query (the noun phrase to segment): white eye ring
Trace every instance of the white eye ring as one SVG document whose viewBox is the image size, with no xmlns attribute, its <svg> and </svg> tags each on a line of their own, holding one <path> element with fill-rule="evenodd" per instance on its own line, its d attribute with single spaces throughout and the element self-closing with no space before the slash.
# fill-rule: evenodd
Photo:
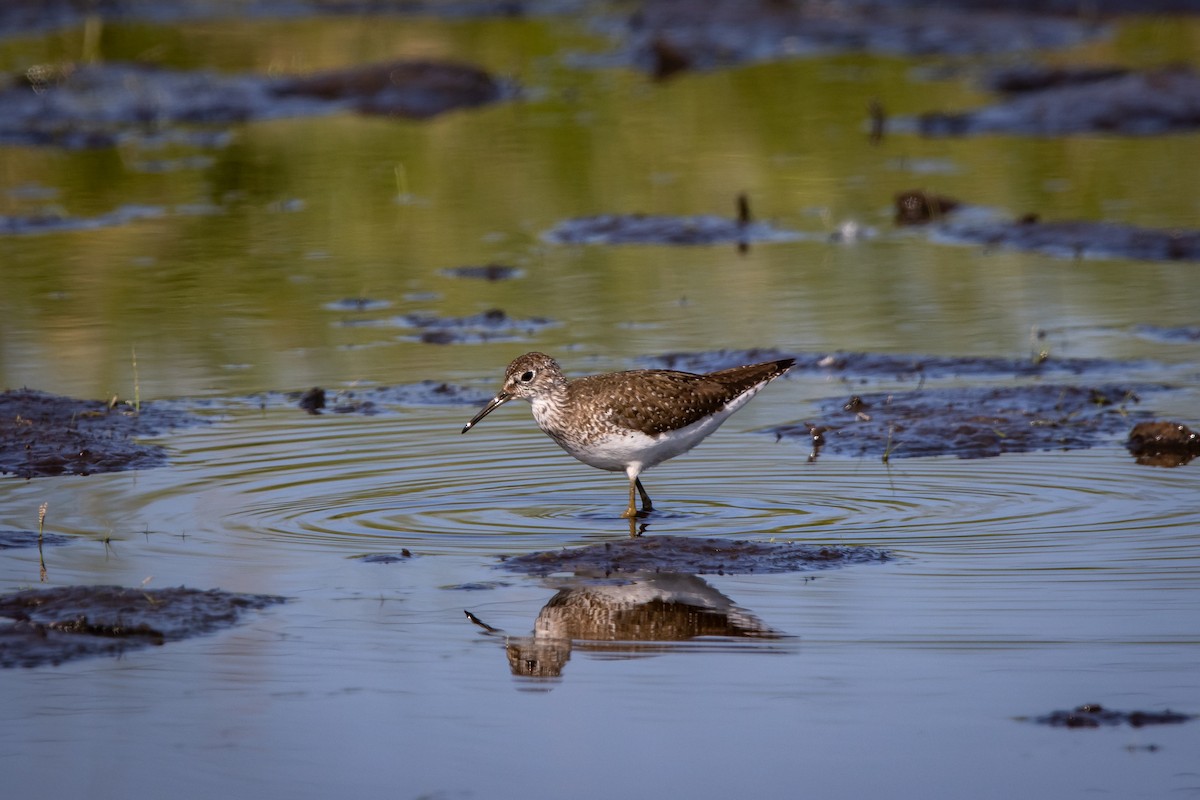
<svg viewBox="0 0 1200 800">
<path fill-rule="evenodd" d="M 529 370 L 524 372 L 520 377 L 520 381 L 523 383 L 527 383 L 531 382 L 534 378 L 535 374 L 533 371 Z"/>
</svg>

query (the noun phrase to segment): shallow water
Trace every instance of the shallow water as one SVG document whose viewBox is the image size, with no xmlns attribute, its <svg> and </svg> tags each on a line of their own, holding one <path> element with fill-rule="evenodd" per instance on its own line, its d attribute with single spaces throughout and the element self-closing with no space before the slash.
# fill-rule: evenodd
<svg viewBox="0 0 1200 800">
<path fill-rule="evenodd" d="M 1062 259 L 941 244 L 890 226 L 892 194 L 917 185 L 1017 214 L 1195 227 L 1198 137 L 926 140 L 894 135 L 875 147 L 865 137 L 865 104 L 880 95 L 893 114 L 981 103 L 968 61 L 933 79 L 938 60 L 840 56 L 682 76 L 662 85 L 623 69 L 577 69 L 572 54 L 601 49 L 568 19 L 473 21 L 332 19 L 105 27 L 100 46 L 106 59 L 142 57 L 172 66 L 301 72 L 398 55 L 464 56 L 519 80 L 524 100 L 417 123 L 334 115 L 237 126 L 225 147 L 85 151 L 0 147 L 0 213 L 103 214 L 128 203 L 159 207 L 162 215 L 95 231 L 0 238 L 0 383 L 87 397 L 194 400 L 215 424 L 164 434 L 172 466 L 133 473 L 0 482 L 0 528 L 30 530 L 47 502 L 47 529 L 77 541 L 45 551 L 49 583 L 212 587 L 292 598 L 225 632 L 124 655 L 4 673 L 0 686 L 0 750 L 6 785 L 26 796 L 122 797 L 155 785 L 174 797 L 208 797 L 232 787 L 262 796 L 538 797 L 787 795 L 976 797 L 1195 794 L 1200 724 L 1068 731 L 1017 720 L 1094 701 L 1116 709 L 1200 711 L 1200 470 L 1139 467 L 1115 438 L 1094 449 L 978 459 L 832 459 L 758 430 L 813 417 L 818 399 L 860 392 L 860 384 L 805 374 L 775 382 L 699 449 L 645 476 L 658 509 L 644 533 L 879 546 L 894 559 L 807 574 L 703 575 L 707 584 L 787 638 L 623 645 L 577 643 L 557 679 L 514 677 L 500 636 L 470 624 L 463 609 L 515 638 L 528 635 L 541 608 L 565 583 L 497 570 L 498 555 L 585 545 L 626 537 L 624 479 L 576 464 L 537 431 L 525 408 L 511 404 L 462 437 L 473 405 L 392 405 L 376 416 L 321 414 L 247 397 L 257 392 L 447 381 L 491 393 L 510 357 L 532 348 L 557 354 L 570 374 L 632 367 L 646 354 L 745 347 L 1020 357 L 1128 359 L 1130 377 L 1167 380 L 1179 390 L 1152 399 L 1160 417 L 1200 426 L 1200 343 L 1147 337 L 1138 326 L 1196 326 L 1194 264 Z M 728 214 L 745 190 L 757 217 L 806 236 L 752 247 L 556 246 L 541 237 L 563 218 L 600 213 Z M 1060 63 L 1197 59 L 1195 22 L 1126 21 L 1110 39 L 1046 57 Z M 426 345 L 400 319 L 410 312 L 465 317 L 493 308 L 558 324 L 479 344 Z M 0 66 L 82 56 L 82 33 L 2 41 Z M 0 551 L 0 590 L 38 585 L 37 550 Z M 521 277 L 496 283 L 445 276 L 444 268 L 493 262 L 521 267 Z M 848 222 L 869 234 L 851 245 L 827 239 Z M 406 550 L 412 558 L 369 564 L 358 556 Z M 386 302 L 358 311 L 336 303 L 357 296 Z M 916 388 L 899 380 L 870 382 L 867 391 Z"/>
</svg>

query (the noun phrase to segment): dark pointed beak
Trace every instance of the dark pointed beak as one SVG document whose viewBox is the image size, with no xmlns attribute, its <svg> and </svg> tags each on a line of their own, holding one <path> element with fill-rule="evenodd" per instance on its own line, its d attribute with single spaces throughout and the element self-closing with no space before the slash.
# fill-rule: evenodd
<svg viewBox="0 0 1200 800">
<path fill-rule="evenodd" d="M 511 399 L 513 396 L 505 392 L 501 391 L 478 412 L 463 428 L 461 433 L 465 433 L 491 412 Z"/>
</svg>

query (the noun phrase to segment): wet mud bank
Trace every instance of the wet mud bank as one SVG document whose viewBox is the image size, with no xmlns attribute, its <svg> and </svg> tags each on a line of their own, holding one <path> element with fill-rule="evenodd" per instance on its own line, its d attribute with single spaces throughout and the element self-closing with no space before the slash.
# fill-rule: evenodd
<svg viewBox="0 0 1200 800">
<path fill-rule="evenodd" d="M 498 567 L 521 574 L 544 576 L 563 572 L 598 576 L 609 576 L 638 572 L 665 572 L 699 574 L 759 574 L 818 570 L 863 563 L 880 563 L 890 559 L 886 552 L 874 548 L 832 545 L 817 546 L 792 543 L 741 541 L 717 538 L 697 538 L 663 535 L 641 537 L 570 549 L 537 552 L 503 558 Z"/>
<path fill-rule="evenodd" d="M 1037 213 L 1027 213 L 1015 218 L 1005 218 L 994 210 L 965 204 L 957 200 L 916 190 L 899 193 L 894 200 L 896 225 L 926 230 L 932 241 L 1039 252 L 1062 258 L 1115 258 L 1148 261 L 1200 261 L 1200 230 L 1147 228 L 1120 223 L 1072 220 L 1042 220 Z"/>
<path fill-rule="evenodd" d="M 317 415 L 326 411 L 337 414 L 357 414 L 374 415 L 396 408 L 408 406 L 460 405 L 473 406 L 487 401 L 490 396 L 486 392 L 450 383 L 429 380 L 418 383 L 398 386 L 386 386 L 358 389 L 326 390 L 321 387 L 314 387 L 303 392 L 284 393 L 273 397 L 289 405 L 294 405 L 311 414 Z"/>
<path fill-rule="evenodd" d="M 0 597 L 0 617 L 11 621 L 5 624 L 0 620 L 0 668 L 34 667 L 93 656 L 116 655 L 135 649 L 154 646 L 220 630 L 239 623 L 244 614 L 286 601 L 282 597 L 185 588 L 159 589 L 135 589 L 111 586 L 72 586 L 24 591 Z"/>
<path fill-rule="evenodd" d="M 1102 375 L 1117 376 L 1146 365 L 1136 362 L 1124 362 L 1108 359 L 1062 358 L 1058 357 L 1018 358 L 967 356 L 944 356 L 840 351 L 810 353 L 786 351 L 772 348 L 754 348 L 695 352 L 675 352 L 638 359 L 639 366 L 661 369 L 674 369 L 693 372 L 708 372 L 753 362 L 793 358 L 796 362 L 788 374 L 804 373 L 828 377 L 837 377 L 847 381 L 874 382 L 893 380 L 905 381 L 973 377 L 994 380 L 1011 378 L 1077 375 Z"/>
<path fill-rule="evenodd" d="M 209 71 L 181 71 L 139 64 L 106 63 L 62 66 L 50 71 L 12 76 L 0 84 L 0 144 L 54 146 L 69 149 L 101 148 L 145 140 L 176 142 L 196 147 L 220 146 L 226 140 L 213 135 L 213 130 L 255 120 L 354 111 L 367 114 L 424 119 L 455 109 L 475 107 L 515 96 L 515 87 L 472 65 L 447 61 L 413 60 L 364 65 L 303 76 L 277 78 L 255 75 L 224 75 Z"/>
<path fill-rule="evenodd" d="M 933 240 L 956 244 L 972 244 L 986 247 L 1033 251 L 1064 258 L 1115 258 L 1146 261 L 1200 261 L 1200 231 L 1151 229 L 1117 223 L 1081 221 L 1042 221 L 1032 214 L 1018 220 L 973 220 L 952 215 L 933 229 Z"/>
<path fill-rule="evenodd" d="M 812 445 L 814 458 L 821 453 L 858 457 L 900 458 L 951 455 L 962 458 L 979 458 L 1031 451 L 1084 449 L 1116 441 L 1132 422 L 1149 417 L 1149 412 L 1134 409 L 1142 394 L 1156 387 L 1108 385 L 1085 387 L 1058 384 L 1038 384 L 1014 387 L 931 388 L 916 391 L 866 394 L 822 401 L 816 420 L 765 429 L 779 438 L 803 441 Z"/>
<path fill-rule="evenodd" d="M 1093 18 L 1035 13 L 1031 7 L 1015 12 L 1003 7 L 982 8 L 970 3 L 930 4 L 813 3 L 749 2 L 742 0 L 646 0 L 625 17 L 603 18 L 598 26 L 620 43 L 611 60 L 633 65 L 660 79 L 688 70 L 705 70 L 746 63 L 850 52 L 871 52 L 895 55 L 982 55 L 1075 45 L 1103 34 L 1105 27 Z"/>
<path fill-rule="evenodd" d="M 582 5 L 576 0 L 407 0 L 395 3 L 382 3 L 377 0 L 255 0 L 251 4 L 240 0 L 174 0 L 168 3 L 157 0 L 98 0 L 91 2 L 76 0 L 5 0 L 0 6 L 0 36 L 26 33 L 79 25 L 93 18 L 113 22 L 130 21 L 153 23 L 167 23 L 230 18 L 290 18 L 324 15 L 435 16 L 451 19 L 471 17 L 508 17 L 568 10 Z"/>
<path fill-rule="evenodd" d="M 630 214 L 605 214 L 566 220 L 543 234 L 543 240 L 553 244 L 591 245 L 644 244 L 677 245 L 708 245 L 730 243 L 744 246 L 756 242 L 792 241 L 803 237 L 799 233 L 778 228 L 767 223 L 738 218 L 726 218 L 713 215 L 675 216 L 634 213 Z"/>
<path fill-rule="evenodd" d="M 491 308 L 479 313 L 460 317 L 449 317 L 422 312 L 377 317 L 373 312 L 386 308 L 386 304 L 379 303 L 358 308 L 336 307 L 330 309 L 354 314 L 338 320 L 335 324 L 346 327 L 396 328 L 415 331 L 405 340 L 431 344 L 474 344 L 498 341 L 516 341 L 526 339 L 547 328 L 558 326 L 561 322 L 545 317 L 515 317 L 498 308 Z"/>
<path fill-rule="evenodd" d="M 984 86 L 1003 95 L 1001 102 L 968 112 L 929 112 L 909 121 L 897 121 L 902 128 L 912 126 L 924 136 L 962 136 L 998 133 L 1049 136 L 1094 133 L 1133 135 L 1155 135 L 1200 129 L 1200 75 L 1188 66 L 1173 66 L 1137 72 L 1116 67 L 1045 68 L 1027 67 L 995 72 L 986 79 Z"/>
<path fill-rule="evenodd" d="M 201 417 L 164 404 L 144 403 L 136 411 L 132 406 L 74 399 L 27 389 L 0 392 L 0 474 L 9 473 L 26 478 L 60 475 L 82 475 L 161 466 L 167 463 L 167 452 L 162 446 L 136 441 L 140 437 L 156 436 L 175 428 L 205 424 Z"/>
</svg>

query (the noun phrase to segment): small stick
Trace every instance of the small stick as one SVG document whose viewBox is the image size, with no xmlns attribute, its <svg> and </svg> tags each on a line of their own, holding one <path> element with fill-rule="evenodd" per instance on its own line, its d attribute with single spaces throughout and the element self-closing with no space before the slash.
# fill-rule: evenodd
<svg viewBox="0 0 1200 800">
<path fill-rule="evenodd" d="M 481 627 L 490 633 L 500 632 L 500 630 L 485 623 L 469 611 L 465 610 L 463 611 L 469 621 Z"/>
</svg>

